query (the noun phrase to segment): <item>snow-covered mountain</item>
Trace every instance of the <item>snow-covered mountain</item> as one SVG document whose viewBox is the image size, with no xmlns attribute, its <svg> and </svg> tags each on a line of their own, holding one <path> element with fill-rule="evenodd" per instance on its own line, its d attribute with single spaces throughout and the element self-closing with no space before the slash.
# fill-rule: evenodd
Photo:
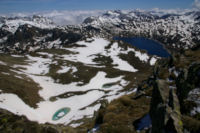
<svg viewBox="0 0 200 133">
<path fill-rule="evenodd" d="M 12 33 L 15 33 L 18 28 L 22 25 L 26 25 L 26 24 L 28 25 L 37 27 L 43 29 L 51 28 L 55 28 L 55 27 L 54 23 L 50 20 L 44 17 L 40 16 L 33 16 L 31 17 L 15 17 L 11 18 L 1 17 L 0 19 L 1 25 L 1 29 Z"/>
<path fill-rule="evenodd" d="M 171 47 L 182 48 L 188 48 L 193 46 L 198 42 L 200 38 L 199 34 L 200 28 L 199 21 L 200 13 L 195 11 L 189 11 L 172 13 L 163 11 L 144 11 L 140 10 L 132 11 L 123 11 L 117 10 L 119 11 L 109 11 L 101 16 L 95 17 L 90 17 L 88 18 L 83 22 L 84 26 L 92 27 L 94 29 L 100 29 L 100 31 L 110 32 L 112 34 L 117 35 L 121 34 L 126 35 L 138 36 L 142 36 L 156 40 L 160 41 L 162 43 Z"/>
<path fill-rule="evenodd" d="M 75 31 L 71 32 L 70 30 L 65 30 L 65 28 L 56 26 L 52 21 L 44 17 L 40 16 L 34 16 L 30 17 L 20 17 L 10 18 L 2 17 L 0 20 L 1 20 L 0 29 L 0 49 L 4 51 L 15 52 L 20 53 L 24 52 L 33 51 L 37 49 L 46 48 L 59 47 L 58 44 L 66 44 L 77 41 L 79 38 L 80 40 L 80 35 L 75 33 Z"/>
<path fill-rule="evenodd" d="M 182 12 L 178 11 L 169 11 L 161 10 L 145 11 L 141 10 L 127 11 L 115 10 L 117 11 L 108 11 L 102 15 L 95 17 L 87 17 L 81 25 L 77 25 L 57 26 L 50 20 L 41 16 L 23 17 L 14 17 L 10 18 L 2 17 L 0 19 L 0 42 L 1 50 L 11 51 L 15 51 L 16 47 L 21 50 L 26 51 L 31 47 L 36 47 L 41 48 L 47 47 L 51 48 L 53 42 L 57 40 L 61 40 L 59 44 L 63 45 L 70 44 L 66 42 L 74 42 L 80 40 L 81 38 L 85 38 L 93 36 L 99 36 L 111 39 L 115 36 L 139 36 L 148 38 L 159 41 L 169 48 L 177 48 L 175 49 L 183 48 L 185 49 L 193 47 L 199 43 L 200 37 L 200 12 L 196 11 L 191 11 L 187 10 Z"/>
</svg>

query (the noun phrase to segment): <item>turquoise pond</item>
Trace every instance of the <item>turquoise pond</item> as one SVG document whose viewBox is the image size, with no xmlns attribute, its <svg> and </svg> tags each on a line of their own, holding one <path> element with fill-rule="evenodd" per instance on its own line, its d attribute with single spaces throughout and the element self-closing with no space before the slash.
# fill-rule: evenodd
<svg viewBox="0 0 200 133">
<path fill-rule="evenodd" d="M 62 108 L 55 112 L 55 113 L 52 118 L 52 120 L 56 121 L 62 118 L 69 113 L 71 109 L 67 107 L 63 108 Z"/>
<path fill-rule="evenodd" d="M 147 54 L 154 55 L 161 57 L 166 57 L 164 58 L 170 57 L 170 55 L 168 51 L 159 43 L 153 40 L 148 39 L 143 37 L 115 37 L 112 39 L 116 40 L 120 40 L 125 42 L 131 44 L 131 45 L 143 50 L 145 50 L 149 53 Z"/>
</svg>

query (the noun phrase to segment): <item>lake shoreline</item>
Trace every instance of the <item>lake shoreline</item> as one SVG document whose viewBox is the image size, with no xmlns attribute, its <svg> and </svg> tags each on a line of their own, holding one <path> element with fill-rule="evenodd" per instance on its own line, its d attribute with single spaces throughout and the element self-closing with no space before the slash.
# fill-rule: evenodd
<svg viewBox="0 0 200 133">
<path fill-rule="evenodd" d="M 167 58 L 171 56 L 171 55 L 170 51 L 166 48 L 164 44 L 160 43 L 159 41 L 155 41 L 155 40 L 143 37 L 114 37 L 113 40 L 122 41 L 132 45 L 133 46 L 137 47 L 139 49 L 147 51 L 147 53 L 151 55 L 155 55 L 163 58 Z M 148 42 L 148 45 L 145 44 Z"/>
</svg>

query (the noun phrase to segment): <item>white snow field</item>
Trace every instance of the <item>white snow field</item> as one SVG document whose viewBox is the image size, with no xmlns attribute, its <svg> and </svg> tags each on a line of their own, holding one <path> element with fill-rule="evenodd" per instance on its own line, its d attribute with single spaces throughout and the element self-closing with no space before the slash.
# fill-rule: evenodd
<svg viewBox="0 0 200 133">
<path fill-rule="evenodd" d="M 120 47 L 116 42 L 113 44 L 112 44 L 111 48 L 108 49 L 104 48 L 110 44 L 110 42 L 102 38 L 93 38 L 93 40 L 92 42 L 88 42 L 82 41 L 76 43 L 80 45 L 85 47 L 64 48 L 62 49 L 64 49 L 72 51 L 79 54 L 77 54 L 63 55 L 62 57 L 66 60 L 68 60 L 76 62 L 81 62 L 85 64 L 86 65 L 91 65 L 97 67 L 99 67 L 99 64 L 93 61 L 97 56 L 98 55 L 102 55 L 107 57 L 111 57 L 111 58 L 113 61 L 113 65 L 117 65 L 114 68 L 124 71 L 134 72 L 139 71 L 125 61 L 119 58 L 119 54 L 126 54 L 129 52 L 134 52 L 136 57 L 137 57 L 142 61 L 147 63 L 150 57 L 145 53 L 141 53 L 140 51 L 136 51 L 136 50 L 132 48 L 128 48 L 128 50 L 125 50 Z M 155 57 L 154 59 L 155 61 L 151 61 L 151 65 L 153 65 L 155 63 L 156 59 Z"/>
<path fill-rule="evenodd" d="M 78 86 L 78 82 L 73 82 L 69 84 L 61 84 L 57 83 L 50 77 L 46 75 L 49 71 L 49 65 L 55 63 L 55 60 L 53 60 L 53 54 L 49 54 L 44 52 L 38 52 L 41 56 L 39 57 L 34 57 L 30 55 L 26 55 L 27 59 L 28 65 L 14 65 L 13 68 L 17 68 L 21 70 L 17 71 L 14 71 L 20 74 L 24 74 L 29 77 L 33 79 L 34 82 L 38 83 L 41 88 L 42 88 L 39 92 L 39 94 L 44 100 L 36 104 L 39 106 L 37 108 L 33 108 L 23 102 L 16 94 L 0 93 L 0 107 L 18 115 L 22 115 L 26 116 L 29 120 L 36 121 L 40 123 L 44 123 L 48 122 L 54 124 L 70 124 L 70 122 L 83 118 L 84 116 L 88 117 L 92 117 L 94 111 L 98 110 L 100 106 L 100 103 L 94 104 L 93 103 L 99 100 L 105 99 L 110 101 L 119 97 L 127 93 L 125 92 L 118 93 L 130 82 L 124 80 L 123 76 L 112 78 L 106 78 L 107 73 L 100 71 L 93 77 L 91 79 L 89 83 L 82 86 Z M 87 42 L 83 41 L 76 43 L 80 45 L 85 45 L 85 47 L 67 48 L 63 48 L 71 51 L 78 54 L 66 55 L 58 55 L 63 57 L 62 60 L 66 60 L 76 62 L 81 62 L 87 66 L 94 67 L 98 67 L 98 63 L 93 61 L 97 54 L 100 54 L 105 56 L 109 56 L 112 58 L 115 69 L 132 72 L 134 74 L 137 70 L 127 62 L 119 58 L 118 55 L 120 53 L 127 53 L 127 51 L 131 51 L 136 52 L 136 56 L 142 61 L 147 62 L 150 58 L 147 54 L 143 54 L 130 48 L 126 51 L 119 47 L 117 42 L 113 44 L 109 50 L 104 48 L 109 45 L 110 42 L 104 39 L 100 38 L 93 38 L 94 42 Z M 71 109 L 69 113 L 57 121 L 53 121 L 52 118 L 56 111 L 60 109 L 65 107 L 69 107 Z M 65 98 L 58 98 L 57 96 L 55 101 L 50 101 L 50 98 L 56 96 L 70 92 L 80 92 L 87 92 L 86 93 Z M 73 73 L 79 70 L 74 66 L 61 66 L 61 69 L 56 72 L 59 73 L 67 73 L 70 69 Z M 118 83 L 108 87 L 102 87 L 106 84 L 111 83 L 117 83 Z M 151 64 L 155 63 L 156 59 L 152 57 Z M 3 62 L 0 62 L 3 66 L 7 64 Z M 72 126 L 79 125 L 74 122 Z M 41 55 L 47 55 L 45 58 Z M 107 93 L 104 92 L 107 91 Z"/>
</svg>

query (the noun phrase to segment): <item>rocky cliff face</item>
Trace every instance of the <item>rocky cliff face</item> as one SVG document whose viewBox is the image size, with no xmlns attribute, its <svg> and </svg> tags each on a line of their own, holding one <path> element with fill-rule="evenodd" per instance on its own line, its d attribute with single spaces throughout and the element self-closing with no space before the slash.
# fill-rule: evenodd
<svg viewBox="0 0 200 133">
<path fill-rule="evenodd" d="M 175 90 L 170 88 L 169 84 L 164 80 L 159 79 L 161 80 L 156 80 L 152 96 L 151 107 L 150 113 L 152 120 L 152 132 L 155 133 L 174 132 L 181 133 L 182 131 L 182 123 L 181 118 L 180 107 L 177 96 L 175 93 Z"/>
<path fill-rule="evenodd" d="M 155 80 L 153 92 L 152 96 L 151 107 L 150 112 L 152 120 L 152 133 L 170 132 L 179 133 L 183 132 L 187 132 L 196 133 L 200 131 L 199 118 L 199 94 L 200 90 L 199 86 L 200 76 L 199 74 L 200 70 L 199 57 L 200 57 L 199 53 L 199 49 L 191 51 L 186 51 L 178 57 L 174 57 L 169 61 L 158 65 L 156 70 L 158 70 L 155 76 Z"/>
</svg>

